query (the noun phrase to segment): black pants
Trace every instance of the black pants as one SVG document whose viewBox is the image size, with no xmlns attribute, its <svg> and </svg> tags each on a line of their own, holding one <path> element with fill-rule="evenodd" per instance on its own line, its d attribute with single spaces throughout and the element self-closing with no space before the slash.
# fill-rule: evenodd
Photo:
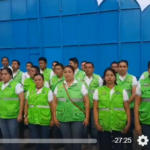
<svg viewBox="0 0 150 150">
<path fill-rule="evenodd" d="M 117 139 L 115 138 L 122 138 L 123 136 L 123 134 L 119 131 L 115 131 L 109 132 L 105 131 L 103 132 L 98 132 L 99 140 L 99 150 L 124 150 L 124 144 L 122 139 L 122 141 L 117 143 Z"/>
<path fill-rule="evenodd" d="M 125 137 L 130 138 L 131 138 L 132 142 L 130 143 L 126 143 L 126 150 L 133 150 L 133 140 L 134 142 L 133 136 L 134 138 L 133 131 L 135 126 L 134 123 L 134 109 L 131 109 L 131 117 L 132 121 L 131 119 L 131 125 L 130 129 L 125 136 Z"/>
</svg>

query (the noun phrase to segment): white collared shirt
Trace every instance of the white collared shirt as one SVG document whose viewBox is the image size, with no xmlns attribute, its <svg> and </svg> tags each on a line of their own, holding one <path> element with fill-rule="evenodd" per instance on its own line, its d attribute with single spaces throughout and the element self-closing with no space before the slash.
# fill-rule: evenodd
<svg viewBox="0 0 150 150">
<path fill-rule="evenodd" d="M 24 83 L 25 79 L 30 78 L 30 74 L 29 76 L 28 72 L 24 72 L 26 73 L 23 73 L 22 79 L 22 83 L 24 86 Z"/>
<path fill-rule="evenodd" d="M 82 84 L 81 92 L 83 96 L 87 95 L 88 93 L 88 91 L 84 84 Z M 57 85 L 54 91 L 54 94 L 57 95 L 58 87 Z M 78 83 L 77 80 L 74 80 L 72 84 L 71 83 L 70 87 L 74 84 Z M 68 88 L 68 86 L 65 80 L 64 83 L 66 87 L 67 90 Z"/>
<path fill-rule="evenodd" d="M 10 66 L 7 67 L 9 68 L 13 71 L 12 67 Z M 3 69 L 5 67 L 0 68 Z"/>
<path fill-rule="evenodd" d="M 48 98 L 47 96 L 48 102 L 52 102 L 53 100 L 53 94 L 51 90 L 50 90 L 48 94 Z M 36 93 L 37 95 L 41 93 L 43 88 L 43 87 L 37 91 L 37 90 L 36 88 Z M 26 100 L 28 100 L 29 95 L 29 91 L 27 91 Z"/>
<path fill-rule="evenodd" d="M 84 80 L 88 86 L 89 86 L 93 78 L 93 76 L 90 78 L 87 76 L 86 75 Z M 102 86 L 103 85 L 103 81 L 101 77 L 99 75 L 99 86 Z"/>
<path fill-rule="evenodd" d="M 131 75 L 133 76 L 132 81 L 132 86 L 137 86 L 138 82 L 135 76 Z M 128 74 L 127 72 L 126 76 L 123 77 L 119 75 L 119 79 L 122 81 L 124 81 L 126 77 Z"/>
<path fill-rule="evenodd" d="M 19 69 L 15 72 L 13 72 L 13 78 L 17 75 L 20 70 Z"/>
<path fill-rule="evenodd" d="M 51 78 L 55 75 L 52 69 L 50 75 L 49 79 L 51 80 Z M 43 72 L 40 68 L 40 73 L 43 74 Z M 48 69 L 47 67 L 46 69 Z"/>
<path fill-rule="evenodd" d="M 15 88 L 15 93 L 18 95 L 23 92 L 24 92 L 23 86 L 19 83 L 18 83 Z M 13 81 L 13 79 L 10 80 L 10 81 L 5 84 L 2 85 L 2 90 L 3 90 L 8 86 L 11 81 Z"/>
<path fill-rule="evenodd" d="M 96 89 L 93 95 L 93 100 L 98 101 L 99 101 L 98 93 L 98 89 Z M 123 92 L 123 100 L 124 102 L 129 100 L 129 98 L 127 93 L 124 89 Z M 112 96 L 115 92 L 114 88 L 112 88 L 110 92 L 110 99 Z"/>
<path fill-rule="evenodd" d="M 139 81 L 138 84 L 136 88 L 136 95 L 141 96 L 142 94 L 141 89 L 141 85 Z"/>
<path fill-rule="evenodd" d="M 79 69 L 80 68 L 76 69 L 74 75 L 76 75 L 78 73 Z"/>
<path fill-rule="evenodd" d="M 145 79 L 144 73 L 147 71 L 145 71 L 141 76 L 139 80 L 144 79 Z"/>
</svg>

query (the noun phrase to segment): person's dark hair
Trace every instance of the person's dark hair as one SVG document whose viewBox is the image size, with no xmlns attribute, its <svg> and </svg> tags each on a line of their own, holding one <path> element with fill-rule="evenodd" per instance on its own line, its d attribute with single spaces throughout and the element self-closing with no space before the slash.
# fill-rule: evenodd
<svg viewBox="0 0 150 150">
<path fill-rule="evenodd" d="M 59 66 L 63 69 L 61 70 L 64 70 L 64 65 L 60 63 L 59 63 L 55 65 L 55 67 Z"/>
<path fill-rule="evenodd" d="M 75 71 L 73 67 L 70 65 L 68 65 L 63 68 L 65 69 L 66 68 L 70 68 L 73 72 L 74 74 Z"/>
<path fill-rule="evenodd" d="M 113 64 L 117 64 L 118 66 L 118 62 L 115 61 L 111 63 L 111 67 Z"/>
<path fill-rule="evenodd" d="M 7 59 L 8 61 L 9 63 L 9 61 L 8 57 L 3 57 L 2 56 L 1 61 L 3 61 L 3 59 Z"/>
<path fill-rule="evenodd" d="M 2 69 L 1 67 L 0 71 L 4 70 Z"/>
<path fill-rule="evenodd" d="M 148 68 L 150 68 L 150 60 L 148 63 Z"/>
<path fill-rule="evenodd" d="M 122 60 L 118 62 L 118 66 L 120 63 L 126 63 L 126 64 L 128 68 L 128 61 L 126 60 Z"/>
<path fill-rule="evenodd" d="M 26 65 L 28 64 L 32 64 L 30 65 L 33 66 L 33 63 L 31 62 L 27 62 Z"/>
<path fill-rule="evenodd" d="M 56 61 L 53 61 L 52 64 L 53 66 L 53 62 L 54 63 L 58 64 L 60 62 Z"/>
<path fill-rule="evenodd" d="M 20 61 L 16 60 L 12 60 L 12 64 L 13 62 L 17 62 L 20 67 Z"/>
<path fill-rule="evenodd" d="M 45 61 L 43 62 L 47 63 L 47 59 L 45 57 L 41 57 L 38 59 L 38 63 L 40 61 Z"/>
<path fill-rule="evenodd" d="M 116 72 L 111 68 L 107 68 L 104 72 L 104 77 L 103 75 L 104 80 L 103 85 L 107 85 L 106 84 L 105 78 L 107 71 L 111 71 L 115 76 L 116 78 Z M 117 81 L 115 79 L 115 85 L 117 85 Z"/>
<path fill-rule="evenodd" d="M 94 69 L 94 64 L 91 62 L 86 62 L 84 66 L 87 64 L 91 64 Z"/>
<path fill-rule="evenodd" d="M 13 74 L 11 69 L 7 67 L 2 68 L 2 71 L 5 70 L 6 70 L 10 76 L 12 76 L 13 79 Z"/>
<path fill-rule="evenodd" d="M 82 61 L 81 64 L 85 62 L 86 63 L 88 61 Z"/>
<path fill-rule="evenodd" d="M 32 66 L 32 69 L 33 67 L 36 71 L 36 74 L 41 72 L 40 71 L 40 70 L 38 66 Z"/>
<path fill-rule="evenodd" d="M 44 78 L 43 74 L 39 73 L 37 73 L 34 75 L 34 79 L 36 76 L 41 76 L 44 81 Z"/>
<path fill-rule="evenodd" d="M 69 61 L 71 61 L 78 65 L 79 65 L 78 59 L 74 57 L 75 58 L 70 58 Z"/>
</svg>

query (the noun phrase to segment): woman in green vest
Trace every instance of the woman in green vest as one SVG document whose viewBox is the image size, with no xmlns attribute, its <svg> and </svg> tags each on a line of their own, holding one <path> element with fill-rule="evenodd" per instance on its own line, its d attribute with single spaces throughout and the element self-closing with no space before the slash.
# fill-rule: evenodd
<svg viewBox="0 0 150 150">
<path fill-rule="evenodd" d="M 2 69 L 0 69 L 0 87 L 1 87 L 3 83 L 2 78 Z"/>
<path fill-rule="evenodd" d="M 24 120 L 25 124 L 29 126 L 29 129 L 31 134 L 31 138 L 36 139 L 48 139 L 50 134 L 50 126 L 54 125 L 53 124 L 51 109 L 52 107 L 53 95 L 52 91 L 48 88 L 44 86 L 44 78 L 42 74 L 38 73 L 39 74 L 35 74 L 34 79 L 36 86 L 37 87 L 30 88 L 27 93 L 26 97 L 25 110 L 25 118 Z M 36 146 L 36 150 L 42 150 L 42 144 L 35 144 Z M 43 150 L 49 150 L 49 144 L 43 144 Z"/>
<path fill-rule="evenodd" d="M 88 92 L 85 86 L 82 82 L 79 82 L 74 79 L 74 69 L 73 67 L 69 65 L 64 68 L 64 73 L 65 81 L 58 84 L 54 92 L 54 109 L 53 107 L 54 115 L 54 119 L 55 123 L 60 129 L 62 133 L 63 138 L 66 139 L 82 139 L 83 133 L 83 128 L 89 124 L 89 119 L 90 105 L 88 96 Z M 65 144 L 65 150 L 81 150 L 81 144 Z"/>
<path fill-rule="evenodd" d="M 52 77 L 51 82 L 51 88 L 54 93 L 54 90 L 58 83 L 59 83 L 65 80 L 64 76 L 63 75 L 64 68 L 63 64 L 59 63 L 55 65 L 55 73 L 56 75 Z"/>
<path fill-rule="evenodd" d="M 4 140 L 5 139 L 18 139 L 19 123 L 17 123 L 22 121 L 22 117 L 24 105 L 24 95 L 23 88 L 21 84 L 13 80 L 13 74 L 11 69 L 9 68 L 3 68 L 2 71 L 2 77 L 3 83 L 0 89 L 0 125 Z M 10 144 L 4 144 L 4 150 L 18 150 L 18 144 L 12 144 L 8 143 Z"/>
<path fill-rule="evenodd" d="M 104 75 L 104 82 L 102 87 L 98 87 L 95 91 L 93 96 L 94 104 L 94 118 L 96 127 L 99 132 L 99 144 L 100 150 L 112 150 L 110 149 L 119 150 L 123 150 L 124 148 L 124 143 L 126 139 L 125 139 L 123 138 L 123 134 L 124 134 L 129 130 L 131 121 L 129 104 L 128 99 L 129 99 L 126 91 L 124 90 L 116 84 L 116 74 L 114 70 L 110 68 L 109 68 L 105 70 Z M 131 139 L 128 139 L 126 140 L 130 140 L 131 143 Z"/>
<path fill-rule="evenodd" d="M 148 142 L 146 146 L 145 144 L 143 148 L 145 150 L 150 150 L 150 77 L 147 77 L 147 78 L 140 80 L 137 87 L 136 91 L 135 108 L 134 112 L 135 116 L 135 129 L 136 133 L 140 136 L 142 135 L 147 136 L 145 140 L 143 142 L 140 138 L 141 144 L 144 144 L 144 142 Z M 149 142 L 146 140 L 149 139 Z"/>
</svg>

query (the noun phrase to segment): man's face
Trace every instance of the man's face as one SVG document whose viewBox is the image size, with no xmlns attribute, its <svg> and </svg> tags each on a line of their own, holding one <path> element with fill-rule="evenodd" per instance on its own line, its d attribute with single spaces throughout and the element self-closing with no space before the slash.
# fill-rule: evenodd
<svg viewBox="0 0 150 150">
<path fill-rule="evenodd" d="M 70 61 L 69 64 L 70 65 L 75 69 L 77 68 L 77 64 L 76 64 L 72 61 Z"/>
<path fill-rule="evenodd" d="M 118 64 L 115 64 L 115 63 L 111 65 L 111 67 L 114 71 L 115 70 L 116 73 L 118 73 Z"/>
<path fill-rule="evenodd" d="M 16 61 L 13 61 L 12 64 L 12 69 L 16 71 L 20 68 L 20 67 Z"/>
<path fill-rule="evenodd" d="M 85 64 L 85 71 L 86 75 L 90 75 L 93 74 L 94 70 L 93 66 L 91 65 L 93 64 Z"/>
<path fill-rule="evenodd" d="M 128 69 L 128 67 L 126 63 L 122 62 L 119 64 L 119 67 L 118 72 L 121 74 L 126 74 Z"/>
<path fill-rule="evenodd" d="M 32 66 L 29 62 L 26 66 L 27 71 L 30 72 Z"/>
<path fill-rule="evenodd" d="M 55 65 L 58 63 L 54 62 L 53 63 L 53 66 L 52 67 L 54 72 Z"/>
<path fill-rule="evenodd" d="M 87 62 L 82 62 L 81 67 L 82 70 L 85 71 L 85 63 Z"/>
<path fill-rule="evenodd" d="M 31 68 L 30 73 L 30 77 L 33 78 L 35 77 L 33 76 L 37 73 L 35 68 Z"/>
<path fill-rule="evenodd" d="M 2 64 L 4 67 L 8 67 L 9 66 L 9 62 L 7 58 L 3 58 L 2 63 Z"/>
<path fill-rule="evenodd" d="M 41 60 L 40 62 L 39 60 L 39 65 L 41 69 L 45 69 L 47 67 L 47 63 L 45 63 L 45 62 Z"/>
</svg>

